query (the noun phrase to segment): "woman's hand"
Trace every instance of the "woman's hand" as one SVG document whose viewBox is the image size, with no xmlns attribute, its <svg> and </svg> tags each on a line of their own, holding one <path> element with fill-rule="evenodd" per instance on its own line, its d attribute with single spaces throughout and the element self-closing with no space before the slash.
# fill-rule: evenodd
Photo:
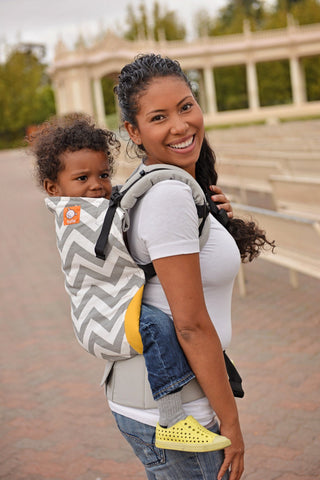
<svg viewBox="0 0 320 480">
<path fill-rule="evenodd" d="M 244 444 L 241 431 L 240 426 L 237 421 L 235 426 L 229 427 L 224 426 L 221 424 L 220 428 L 221 434 L 225 436 L 230 439 L 232 444 L 224 450 L 225 458 L 218 475 L 218 480 L 222 479 L 227 470 L 231 467 L 230 472 L 230 480 L 239 480 L 244 470 Z"/>
<path fill-rule="evenodd" d="M 227 197 L 225 196 L 220 187 L 219 187 L 215 185 L 211 185 L 210 188 L 213 193 L 212 197 L 211 197 L 214 202 L 218 202 L 220 204 L 216 206 L 220 209 L 224 209 L 226 211 L 229 218 L 233 218 L 233 212 L 231 204 Z"/>
</svg>

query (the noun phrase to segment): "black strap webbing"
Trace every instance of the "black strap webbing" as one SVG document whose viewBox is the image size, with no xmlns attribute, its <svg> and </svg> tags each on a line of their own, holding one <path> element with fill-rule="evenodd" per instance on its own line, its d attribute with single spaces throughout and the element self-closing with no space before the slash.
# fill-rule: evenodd
<svg viewBox="0 0 320 480">
<path fill-rule="evenodd" d="M 119 192 L 116 186 L 110 198 L 109 204 L 104 220 L 101 231 L 95 246 L 95 253 L 97 258 L 104 260 L 106 259 L 105 252 L 108 240 L 111 227 L 117 207 L 118 207 L 122 196 Z"/>
<path fill-rule="evenodd" d="M 233 363 L 224 351 L 224 357 L 230 385 L 232 390 L 235 397 L 242 398 L 244 397 L 244 392 L 242 386 L 242 379 L 236 368 Z"/>
<path fill-rule="evenodd" d="M 226 211 L 223 209 L 220 210 L 217 206 L 217 204 L 212 200 L 211 195 L 212 197 L 212 192 L 207 190 L 206 194 L 206 198 L 209 206 L 210 212 L 222 225 L 226 228 L 230 221 Z"/>
</svg>

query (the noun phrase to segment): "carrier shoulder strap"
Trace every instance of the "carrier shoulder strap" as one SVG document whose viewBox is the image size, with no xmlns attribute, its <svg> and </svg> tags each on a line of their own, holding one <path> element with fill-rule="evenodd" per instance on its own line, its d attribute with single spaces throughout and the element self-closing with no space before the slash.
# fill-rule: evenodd
<svg viewBox="0 0 320 480">
<path fill-rule="evenodd" d="M 206 220 L 209 213 L 209 210 L 206 198 L 201 188 L 191 175 L 186 172 L 181 168 L 170 165 L 154 165 L 146 166 L 142 164 L 129 178 L 122 187 L 115 187 L 110 198 L 109 207 L 106 214 L 100 234 L 95 247 L 95 253 L 98 258 L 105 259 L 105 251 L 112 222 L 117 208 L 120 207 L 126 211 L 133 207 L 140 198 L 155 184 L 165 180 L 176 180 L 181 181 L 190 186 L 197 210 L 198 216 L 200 220 L 199 230 L 200 242 L 201 246 L 207 241 L 209 232 L 209 226 Z M 143 268 L 148 278 L 152 277 L 153 272 L 148 273 L 148 269 Z"/>
</svg>

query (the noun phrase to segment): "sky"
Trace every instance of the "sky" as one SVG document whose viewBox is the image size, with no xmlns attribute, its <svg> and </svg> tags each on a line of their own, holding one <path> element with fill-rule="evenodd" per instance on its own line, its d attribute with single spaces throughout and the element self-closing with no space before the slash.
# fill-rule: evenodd
<svg viewBox="0 0 320 480">
<path fill-rule="evenodd" d="M 47 61 L 52 61 L 54 53 L 54 47 L 59 39 L 61 38 L 69 48 L 72 48 L 80 33 L 85 39 L 92 40 L 96 34 L 109 28 L 113 29 L 115 32 L 125 26 L 127 4 L 138 7 L 142 0 L 12 0 L 0 0 L 0 54 L 2 59 L 5 54 L 7 44 L 11 46 L 19 42 L 44 43 L 47 48 Z M 205 8 L 212 17 L 217 13 L 219 8 L 226 5 L 227 0 L 159 0 L 160 7 L 166 6 L 168 10 L 175 10 L 178 19 L 182 21 L 190 33 L 192 34 L 194 14 L 199 10 Z M 147 8 L 153 5 L 154 0 L 143 0 Z"/>
</svg>

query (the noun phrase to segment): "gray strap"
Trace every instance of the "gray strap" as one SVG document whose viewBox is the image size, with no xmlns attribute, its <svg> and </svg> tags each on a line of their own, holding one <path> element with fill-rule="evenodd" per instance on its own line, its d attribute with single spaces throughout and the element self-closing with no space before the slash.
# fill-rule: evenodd
<svg viewBox="0 0 320 480">
<path fill-rule="evenodd" d="M 192 176 L 184 170 L 178 167 L 170 165 L 159 164 L 146 166 L 142 163 L 137 170 L 133 173 L 121 188 L 119 193 L 123 196 L 120 202 L 120 206 L 125 210 L 132 208 L 140 197 L 144 195 L 153 185 L 165 180 L 177 180 L 186 184 L 191 188 L 193 197 L 198 211 L 204 210 L 207 205 L 207 201 L 204 193 L 200 186 Z M 200 248 L 203 248 L 208 239 L 209 234 L 210 224 L 208 217 L 207 217 L 202 225 L 200 235 Z M 199 218 L 199 225 L 201 224 L 203 219 Z"/>
</svg>

